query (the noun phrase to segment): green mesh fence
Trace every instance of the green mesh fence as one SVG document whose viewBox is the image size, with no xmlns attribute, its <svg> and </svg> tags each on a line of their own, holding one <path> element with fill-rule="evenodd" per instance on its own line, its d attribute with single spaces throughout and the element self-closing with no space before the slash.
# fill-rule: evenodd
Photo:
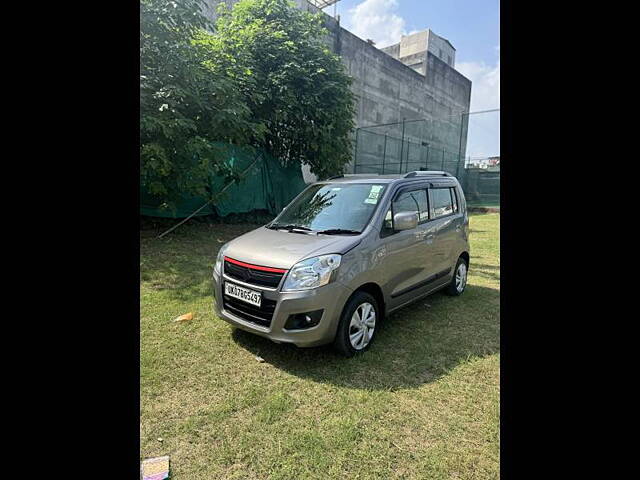
<svg viewBox="0 0 640 480">
<path fill-rule="evenodd" d="M 500 171 L 488 171 L 478 168 L 465 168 L 460 178 L 460 181 L 468 204 L 472 206 L 495 207 L 500 207 Z"/>
<path fill-rule="evenodd" d="M 275 215 L 306 187 L 299 164 L 284 166 L 277 160 L 264 152 L 259 152 L 260 158 L 243 180 L 232 185 L 218 199 L 198 213 L 198 216 L 216 214 L 223 217 L 233 213 L 246 213 L 256 210 L 266 210 Z M 160 199 L 141 188 L 141 215 L 171 218 L 185 218 L 207 202 L 208 198 L 187 196 L 177 202 L 175 210 L 162 208 Z M 250 149 L 231 145 L 220 144 L 227 152 L 228 156 L 226 163 L 237 172 L 242 172 L 248 168 L 257 156 Z M 210 186 L 213 195 L 224 188 L 224 179 L 211 175 Z"/>
</svg>

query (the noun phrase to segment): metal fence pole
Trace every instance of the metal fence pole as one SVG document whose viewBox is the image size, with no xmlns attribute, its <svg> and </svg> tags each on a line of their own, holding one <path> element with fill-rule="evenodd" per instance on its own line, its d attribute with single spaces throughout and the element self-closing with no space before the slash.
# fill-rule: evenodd
<svg viewBox="0 0 640 480">
<path fill-rule="evenodd" d="M 403 116 L 402 125 L 402 134 L 401 145 L 400 160 L 400 164 L 399 173 L 402 173 L 402 166 L 404 149 L 404 145 L 405 125 L 405 120 L 406 120 Z"/>
<path fill-rule="evenodd" d="M 355 144 L 354 157 L 354 163 L 353 172 L 355 175 L 356 171 L 357 157 L 358 144 L 358 140 L 359 128 L 356 128 Z"/>
<path fill-rule="evenodd" d="M 463 112 L 461 115 L 461 127 L 460 132 L 459 147 L 459 151 L 458 162 L 456 170 L 456 177 L 460 176 L 459 175 L 460 163 L 462 157 L 461 152 L 462 154 L 462 141 L 463 133 L 464 121 L 464 117 L 465 113 Z"/>
<path fill-rule="evenodd" d="M 386 151 L 387 139 L 387 135 L 385 132 L 384 141 L 383 159 L 382 168 L 382 174 L 386 173 L 385 172 L 385 167 Z"/>
</svg>

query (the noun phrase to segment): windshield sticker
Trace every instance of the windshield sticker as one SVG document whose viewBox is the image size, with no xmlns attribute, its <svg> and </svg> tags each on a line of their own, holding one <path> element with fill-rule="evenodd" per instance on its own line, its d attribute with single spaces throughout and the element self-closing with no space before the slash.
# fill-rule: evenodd
<svg viewBox="0 0 640 480">
<path fill-rule="evenodd" d="M 377 204 L 378 199 L 381 189 L 382 191 L 382 186 L 380 185 L 372 185 L 371 188 L 369 195 L 364 201 L 364 203 L 373 204 Z"/>
</svg>

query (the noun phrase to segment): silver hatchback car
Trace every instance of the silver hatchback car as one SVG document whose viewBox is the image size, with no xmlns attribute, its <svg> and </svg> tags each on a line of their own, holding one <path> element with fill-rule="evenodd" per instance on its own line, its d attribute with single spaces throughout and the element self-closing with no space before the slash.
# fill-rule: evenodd
<svg viewBox="0 0 640 480">
<path fill-rule="evenodd" d="M 470 258 L 468 217 L 464 195 L 457 179 L 442 171 L 417 171 L 401 175 L 346 175 L 311 184 L 301 193 L 270 223 L 228 242 L 219 251 L 213 273 L 215 308 L 217 315 L 236 327 L 280 343 L 285 342 L 305 347 L 331 343 L 347 357 L 367 349 L 373 342 L 382 320 L 391 312 L 441 289 L 453 297 L 462 294 L 466 285 Z"/>
</svg>

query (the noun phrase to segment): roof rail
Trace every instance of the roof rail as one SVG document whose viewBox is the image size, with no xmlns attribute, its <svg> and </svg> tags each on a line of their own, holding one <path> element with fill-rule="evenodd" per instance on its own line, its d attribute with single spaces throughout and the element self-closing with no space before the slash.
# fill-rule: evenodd
<svg viewBox="0 0 640 480">
<path fill-rule="evenodd" d="M 447 172 L 443 171 L 412 171 L 404 175 L 404 178 L 407 178 L 419 176 L 442 176 L 449 177 L 452 175 Z"/>
<path fill-rule="evenodd" d="M 348 177 L 365 177 L 376 176 L 380 175 L 377 173 L 370 173 L 352 174 L 346 173 L 344 174 L 336 175 L 328 178 L 325 180 L 329 180 Z"/>
</svg>

